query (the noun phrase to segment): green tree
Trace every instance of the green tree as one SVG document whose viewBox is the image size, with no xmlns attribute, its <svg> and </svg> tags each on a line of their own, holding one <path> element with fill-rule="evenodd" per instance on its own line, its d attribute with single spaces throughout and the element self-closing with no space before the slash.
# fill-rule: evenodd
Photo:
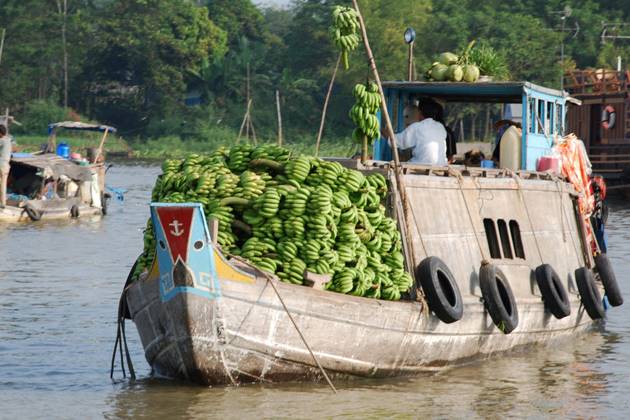
<svg viewBox="0 0 630 420">
<path fill-rule="evenodd" d="M 84 107 L 89 108 L 97 119 L 116 123 L 124 129 L 136 129 L 150 118 L 158 118 L 175 111 L 181 106 L 186 89 L 186 83 L 190 73 L 199 72 L 203 62 L 223 56 L 227 50 L 225 32 L 216 26 L 208 17 L 207 9 L 196 6 L 191 1 L 170 0 L 114 0 L 102 10 L 93 34 L 96 41 L 88 53 L 83 75 L 83 90 L 90 93 Z"/>
</svg>

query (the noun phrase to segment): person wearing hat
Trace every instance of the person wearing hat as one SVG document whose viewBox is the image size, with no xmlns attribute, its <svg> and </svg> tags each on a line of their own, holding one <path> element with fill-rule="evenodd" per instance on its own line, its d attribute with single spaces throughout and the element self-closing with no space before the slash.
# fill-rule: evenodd
<svg viewBox="0 0 630 420">
<path fill-rule="evenodd" d="M 10 168 L 10 163 L 12 147 L 12 142 L 7 133 L 7 127 L 0 123 L 0 208 L 4 208 L 6 205 L 7 185 Z"/>
<path fill-rule="evenodd" d="M 500 159 L 500 145 L 501 139 L 504 133 L 512 126 L 514 126 L 519 129 L 522 127 L 520 123 L 511 120 L 503 119 L 495 122 L 494 127 L 497 132 L 495 140 L 495 147 L 492 156 L 492 160 L 498 163 Z"/>
</svg>

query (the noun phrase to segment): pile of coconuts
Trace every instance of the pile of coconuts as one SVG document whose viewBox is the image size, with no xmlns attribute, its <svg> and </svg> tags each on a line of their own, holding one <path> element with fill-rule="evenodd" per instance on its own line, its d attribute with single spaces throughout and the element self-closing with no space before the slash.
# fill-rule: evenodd
<svg viewBox="0 0 630 420">
<path fill-rule="evenodd" d="M 470 61 L 469 54 L 474 46 L 475 42 L 474 40 L 469 43 L 467 47 L 459 56 L 450 52 L 443 52 L 425 73 L 426 80 L 431 81 L 436 81 L 467 82 L 472 83 L 478 81 L 480 75 L 480 71 L 478 66 Z"/>
</svg>

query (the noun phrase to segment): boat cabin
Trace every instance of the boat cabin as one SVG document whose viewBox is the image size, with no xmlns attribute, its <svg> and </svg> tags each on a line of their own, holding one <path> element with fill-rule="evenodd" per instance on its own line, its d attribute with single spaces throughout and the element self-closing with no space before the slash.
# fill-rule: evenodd
<svg viewBox="0 0 630 420">
<path fill-rule="evenodd" d="M 568 128 L 570 132 L 574 132 L 584 143 L 593 165 L 593 172 L 604 176 L 608 183 L 615 184 L 630 184 L 630 71 L 620 71 L 600 69 L 574 70 L 565 75 L 565 87 L 570 94 L 582 102 L 582 106 L 569 106 L 568 111 Z"/>
<path fill-rule="evenodd" d="M 565 118 L 568 100 L 573 100 L 558 90 L 542 87 L 529 82 L 483 82 L 471 83 L 449 82 L 419 82 L 392 81 L 382 83 L 395 132 L 400 132 L 404 129 L 403 112 L 405 106 L 422 97 L 429 97 L 444 105 L 446 113 L 449 109 L 449 104 L 458 103 L 478 104 L 489 103 L 502 104 L 511 109 L 523 109 L 521 123 L 523 127 L 521 137 L 520 167 L 515 169 L 526 170 L 536 170 L 538 158 L 550 154 L 555 135 L 563 135 L 566 130 Z M 386 138 L 375 141 L 373 153 L 375 160 L 391 160 L 391 150 Z"/>
</svg>

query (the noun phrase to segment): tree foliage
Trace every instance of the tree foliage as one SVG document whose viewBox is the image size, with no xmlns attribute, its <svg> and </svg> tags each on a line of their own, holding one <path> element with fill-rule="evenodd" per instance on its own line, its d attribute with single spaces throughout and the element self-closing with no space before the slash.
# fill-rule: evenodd
<svg viewBox="0 0 630 420">
<path fill-rule="evenodd" d="M 263 136 L 275 133 L 275 91 L 279 89 L 286 133 L 308 132 L 315 136 L 324 97 L 338 54 L 329 37 L 330 13 L 333 5 L 350 3 L 342 0 L 296 0 L 287 8 L 260 8 L 248 0 L 68 0 L 68 41 L 70 89 L 70 106 L 88 117 L 118 126 L 126 133 L 140 136 L 183 132 L 187 138 L 195 134 L 182 128 L 181 120 L 191 127 L 218 125 L 237 130 L 246 108 L 247 67 L 249 67 L 254 123 Z M 630 3 L 625 0 L 516 0 L 509 2 L 494 0 L 359 0 L 382 79 L 404 79 L 407 74 L 407 48 L 401 36 L 407 27 L 414 27 L 418 35 L 414 46 L 416 74 L 421 75 L 441 51 L 458 51 L 472 39 L 491 47 L 507 59 L 511 76 L 558 88 L 561 74 L 560 43 L 565 40 L 565 65 L 614 67 L 618 56 L 630 61 L 630 44 L 623 41 L 600 43 L 601 21 L 630 21 Z M 0 28 L 6 28 L 7 34 L 0 70 L 0 107 L 10 107 L 16 116 L 47 103 L 62 104 L 63 85 L 61 31 L 62 19 L 56 0 L 3 0 L 0 4 Z M 350 55 L 351 69 L 339 73 L 329 111 L 328 126 L 343 130 L 349 127 L 347 112 L 352 102 L 351 86 L 369 77 L 367 61 L 362 47 Z M 564 22 L 565 32 L 561 32 L 561 12 L 569 5 L 573 12 Z M 202 103 L 197 109 L 184 106 L 186 96 Z"/>
</svg>

